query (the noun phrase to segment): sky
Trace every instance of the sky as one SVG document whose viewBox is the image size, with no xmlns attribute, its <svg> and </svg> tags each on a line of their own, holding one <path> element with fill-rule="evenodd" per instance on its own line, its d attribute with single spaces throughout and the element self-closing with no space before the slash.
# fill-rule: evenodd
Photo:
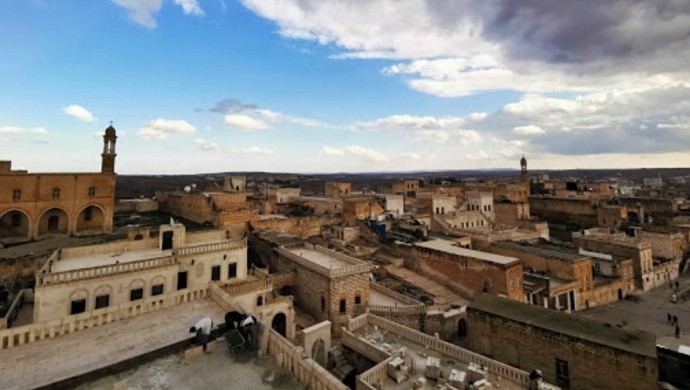
<svg viewBox="0 0 690 390">
<path fill-rule="evenodd" d="M 690 167 L 690 1 L 684 0 L 473 1 L 369 0 L 0 0 L 0 160 L 13 160 L 13 168 L 41 172 L 99 170 L 103 130 L 112 122 L 118 133 L 116 171 L 121 174 L 175 174 L 238 171 L 300 172 L 309 173 L 519 168 L 519 157 L 526 155 L 530 169 Z"/>
</svg>

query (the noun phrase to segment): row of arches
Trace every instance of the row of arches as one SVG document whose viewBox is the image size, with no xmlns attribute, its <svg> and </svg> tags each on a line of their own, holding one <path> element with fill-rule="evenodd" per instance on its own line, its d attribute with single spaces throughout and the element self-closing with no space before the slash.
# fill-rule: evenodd
<svg viewBox="0 0 690 390">
<path fill-rule="evenodd" d="M 29 239 L 46 235 L 57 234 L 90 233 L 97 234 L 106 232 L 106 214 L 102 207 L 94 204 L 81 209 L 75 218 L 61 207 L 53 207 L 45 210 L 34 219 L 26 211 L 19 209 L 8 210 L 0 216 L 0 238 Z"/>
</svg>

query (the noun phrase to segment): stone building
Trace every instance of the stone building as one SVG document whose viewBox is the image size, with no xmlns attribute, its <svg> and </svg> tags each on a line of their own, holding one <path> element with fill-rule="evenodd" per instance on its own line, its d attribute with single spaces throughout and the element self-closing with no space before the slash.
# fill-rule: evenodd
<svg viewBox="0 0 690 390">
<path fill-rule="evenodd" d="M 589 229 L 584 231 L 572 234 L 573 242 L 584 250 L 624 257 L 632 259 L 635 284 L 636 288 L 646 291 L 658 286 L 663 285 L 678 278 L 680 259 L 672 259 L 654 258 L 651 242 L 644 238 L 627 236 L 623 233 L 613 233 L 603 229 Z"/>
<path fill-rule="evenodd" d="M 114 128 L 110 125 L 103 134 L 104 146 L 102 157 L 101 172 L 89 173 L 31 173 L 19 170 L 11 170 L 11 161 L 0 161 L 0 244 L 23 242 L 56 234 L 73 235 L 77 236 L 110 233 L 112 228 L 116 174 L 114 173 L 116 152 L 115 147 L 117 136 Z"/>
<path fill-rule="evenodd" d="M 430 241 L 418 243 L 411 249 L 418 259 L 417 267 L 424 272 L 432 273 L 444 276 L 453 283 L 464 289 L 470 294 L 478 293 L 483 291 L 495 294 L 502 294 L 519 301 L 525 301 L 525 296 L 523 282 L 523 263 L 517 258 L 464 248 L 451 241 L 436 239 Z"/>
<path fill-rule="evenodd" d="M 292 291 L 300 308 L 318 321 L 328 320 L 332 322 L 335 334 L 339 334 L 339 330 L 349 316 L 355 316 L 355 308 L 359 305 L 368 305 L 370 296 L 369 281 L 370 264 L 349 256 L 321 247 L 305 243 L 300 246 L 288 246 L 275 248 L 272 269 L 282 273 L 290 272 L 295 274 L 294 283 Z"/>
<path fill-rule="evenodd" d="M 128 240 L 89 246 L 60 249 L 53 253 L 36 276 L 33 322 L 42 322 L 54 320 L 91 311 L 130 303 L 139 300 L 145 301 L 159 296 L 163 300 L 169 294 L 183 290 L 204 289 L 211 282 L 223 282 L 246 279 L 247 275 L 247 239 L 231 239 L 227 231 L 213 231 L 187 234 L 183 224 L 161 225 L 159 238 L 135 236 L 133 241 Z"/>
<path fill-rule="evenodd" d="M 356 223 L 358 221 L 364 221 L 376 218 L 384 212 L 384 209 L 375 195 L 351 195 L 344 198 L 343 199 L 342 209 L 344 222 L 350 224 Z"/>
<path fill-rule="evenodd" d="M 419 180 L 402 180 L 392 183 L 391 188 L 384 192 L 403 195 L 405 200 L 417 197 L 417 193 L 420 189 Z"/>
<path fill-rule="evenodd" d="M 326 182 L 325 185 L 325 192 L 324 190 L 325 197 L 332 198 L 338 198 L 350 195 L 352 194 L 352 188 L 351 183 L 347 182 Z"/>
<path fill-rule="evenodd" d="M 540 370 L 545 381 L 570 389 L 657 389 L 658 368 L 655 336 L 648 332 L 611 327 L 599 322 L 553 311 L 536 306 L 527 305 L 487 294 L 481 294 L 467 309 L 469 349 L 525 371 Z"/>
</svg>

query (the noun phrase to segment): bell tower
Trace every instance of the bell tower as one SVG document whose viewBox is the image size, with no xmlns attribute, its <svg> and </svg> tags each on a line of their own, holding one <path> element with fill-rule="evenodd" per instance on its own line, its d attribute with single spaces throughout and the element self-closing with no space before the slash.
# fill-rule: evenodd
<svg viewBox="0 0 690 390">
<path fill-rule="evenodd" d="M 104 147 L 102 155 L 102 163 L 101 172 L 106 173 L 113 173 L 115 172 L 116 142 L 117 137 L 115 128 L 113 127 L 111 122 L 110 126 L 106 129 L 103 137 L 104 141 Z"/>
<path fill-rule="evenodd" d="M 527 168 L 527 161 L 524 155 L 523 155 L 520 161 L 521 171 L 521 179 L 522 183 L 527 183 L 529 182 L 529 178 Z"/>
</svg>

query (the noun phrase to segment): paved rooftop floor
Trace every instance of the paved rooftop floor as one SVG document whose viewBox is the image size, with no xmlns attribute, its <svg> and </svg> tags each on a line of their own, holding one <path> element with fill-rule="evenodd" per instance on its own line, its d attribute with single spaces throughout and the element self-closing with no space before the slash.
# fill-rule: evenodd
<svg viewBox="0 0 690 390">
<path fill-rule="evenodd" d="M 295 248 L 287 250 L 309 261 L 319 265 L 323 267 L 330 268 L 340 268 L 352 265 L 338 258 L 322 252 L 305 248 Z"/>
<path fill-rule="evenodd" d="M 609 323 L 613 326 L 620 326 L 626 328 L 633 328 L 650 332 L 657 336 L 657 344 L 664 343 L 663 339 L 674 338 L 675 327 L 667 323 L 667 313 L 677 317 L 681 334 L 678 342 L 690 346 L 690 301 L 672 303 L 670 299 L 672 291 L 667 285 L 665 285 L 641 294 L 639 302 L 625 300 L 575 313 L 578 315 L 604 322 Z M 681 292 L 690 289 L 690 274 L 684 274 L 678 280 Z"/>
<path fill-rule="evenodd" d="M 51 272 L 58 272 L 69 271 L 78 269 L 104 266 L 145 260 L 150 259 L 160 258 L 172 255 L 172 250 L 167 250 L 163 251 L 157 248 L 148 249 L 132 251 L 128 251 L 117 253 L 109 253 L 97 254 L 86 256 L 67 258 L 54 262 L 52 266 Z"/>
<path fill-rule="evenodd" d="M 452 305 L 458 305 L 463 306 L 468 304 L 468 300 L 448 289 L 440 284 L 404 267 L 397 267 L 393 265 L 385 266 L 385 268 L 388 272 L 396 277 L 409 283 L 415 286 L 433 296 L 434 304 L 432 307 L 437 308 L 443 308 Z"/>
<path fill-rule="evenodd" d="M 160 358 L 115 375 L 110 375 L 91 382 L 85 383 L 75 389 L 80 390 L 113 390 L 115 383 L 127 384 L 123 388 L 132 389 L 152 389 L 161 390 L 194 389 L 215 390 L 236 389 L 269 390 L 277 389 L 286 390 L 302 390 L 305 386 L 300 384 L 290 372 L 279 368 L 268 358 L 264 356 L 259 358 L 247 356 L 232 357 L 225 345 L 219 343 L 213 352 L 189 359 L 185 359 L 184 354 L 180 353 Z"/>
<path fill-rule="evenodd" d="M 213 318 L 215 323 L 223 323 L 225 313 L 211 300 L 200 300 L 93 328 L 84 330 L 55 338 L 0 351 L 0 388 L 7 390 L 23 390 L 44 386 L 103 368 L 190 338 L 189 328 L 199 319 L 205 316 Z"/>
</svg>

